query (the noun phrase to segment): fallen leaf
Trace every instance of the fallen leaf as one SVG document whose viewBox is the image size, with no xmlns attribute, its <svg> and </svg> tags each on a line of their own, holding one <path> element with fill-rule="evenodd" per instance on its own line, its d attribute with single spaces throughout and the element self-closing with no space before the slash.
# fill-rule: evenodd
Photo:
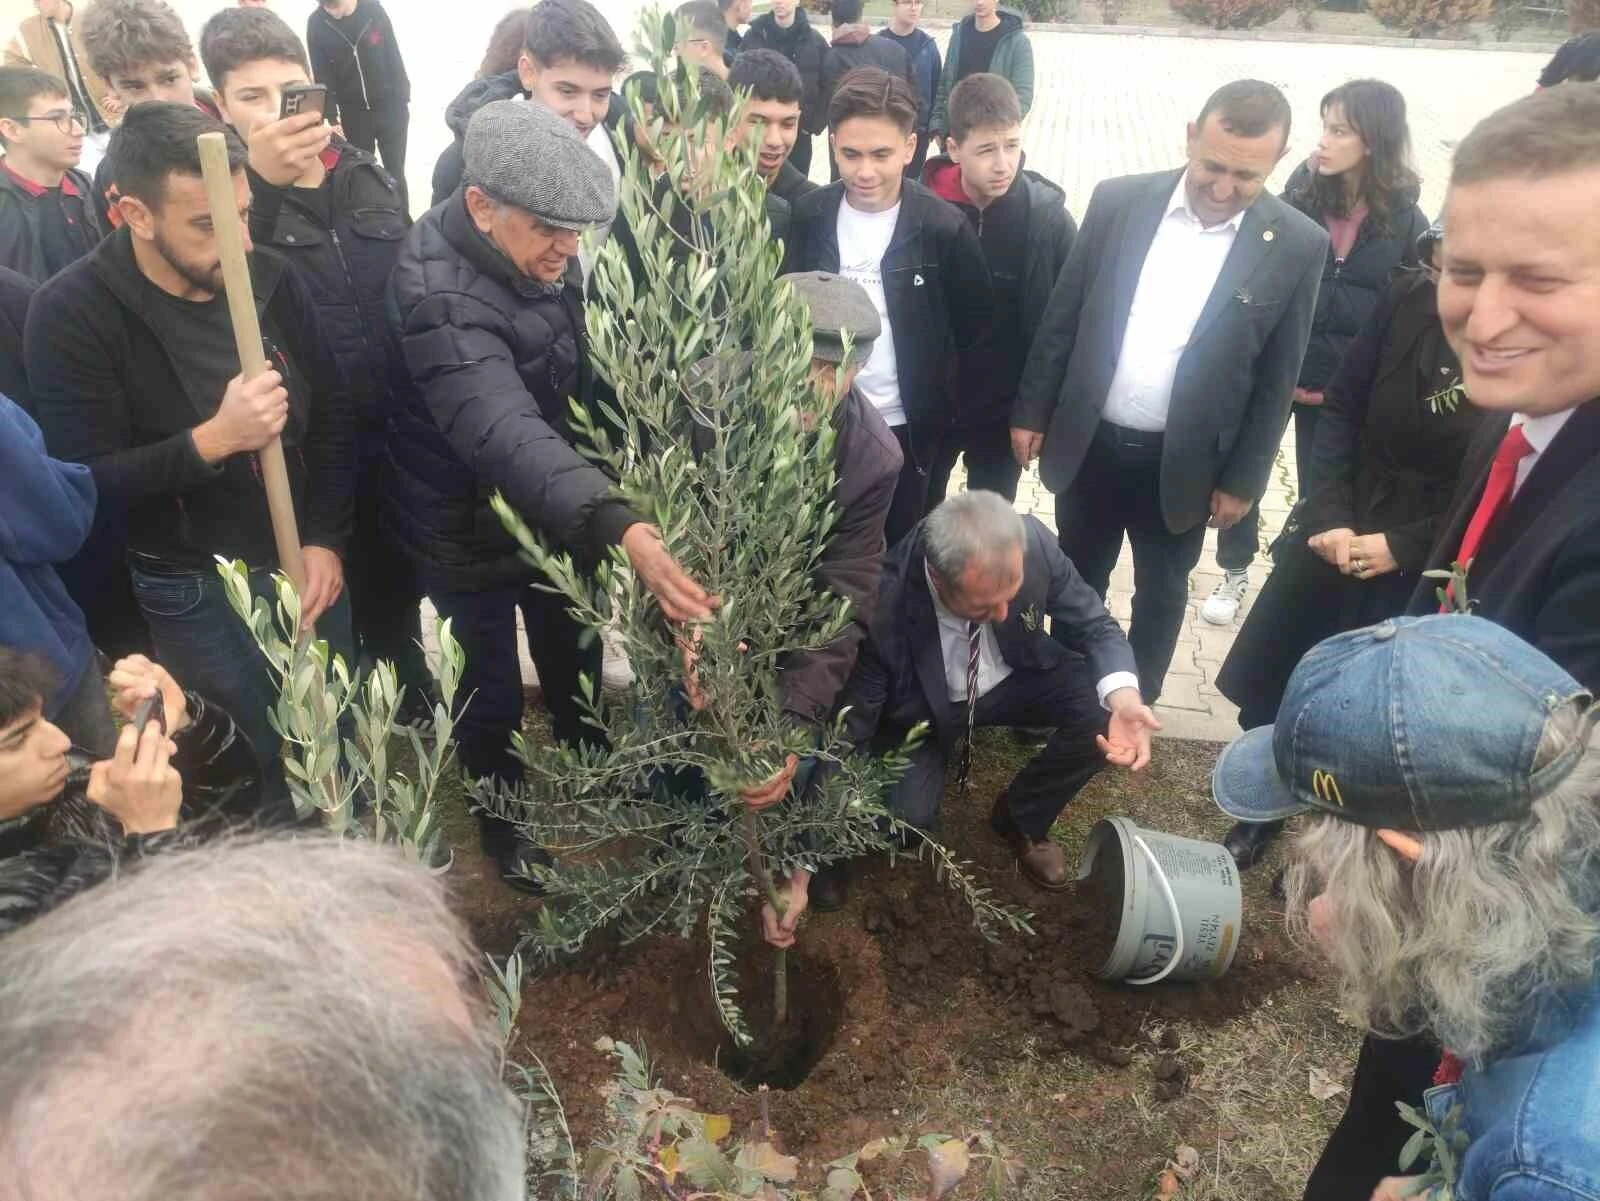
<svg viewBox="0 0 1600 1201">
<path fill-rule="evenodd" d="M 1175 1151 L 1172 1167 L 1178 1176 L 1185 1181 L 1192 1179 L 1200 1167 L 1201 1157 L 1197 1149 L 1187 1145 L 1180 1145 Z"/>
<path fill-rule="evenodd" d="M 670 1145 L 665 1147 L 660 1151 L 659 1160 L 662 1170 L 666 1173 L 669 1184 L 675 1177 L 678 1170 L 678 1153 L 676 1147 Z"/>
<path fill-rule="evenodd" d="M 964 1140 L 952 1139 L 928 1150 L 930 1184 L 929 1201 L 938 1201 L 952 1191 L 965 1176 L 970 1164 L 968 1149 Z"/>
<path fill-rule="evenodd" d="M 741 1146 L 735 1158 L 735 1165 L 742 1169 L 757 1172 L 767 1180 L 783 1183 L 791 1182 L 797 1177 L 798 1161 L 796 1157 L 783 1155 L 771 1143 L 763 1142 Z"/>
<path fill-rule="evenodd" d="M 1179 1179 L 1176 1173 L 1169 1169 L 1163 1171 L 1158 1178 L 1157 1187 L 1157 1194 L 1161 1197 L 1172 1197 L 1178 1194 L 1180 1187 Z"/>
<path fill-rule="evenodd" d="M 1335 1081 L 1325 1072 L 1321 1068 L 1311 1067 L 1308 1073 L 1308 1091 L 1313 1098 L 1322 1101 L 1328 1100 L 1344 1091 L 1344 1087 Z"/>
<path fill-rule="evenodd" d="M 702 1114 L 704 1139 L 714 1143 L 719 1142 L 731 1132 L 731 1120 L 729 1116 L 717 1114 Z"/>
</svg>

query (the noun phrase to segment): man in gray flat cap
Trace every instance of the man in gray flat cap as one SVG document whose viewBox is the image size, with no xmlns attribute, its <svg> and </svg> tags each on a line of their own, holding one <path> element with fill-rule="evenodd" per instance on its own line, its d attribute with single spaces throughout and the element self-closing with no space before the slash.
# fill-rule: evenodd
<svg viewBox="0 0 1600 1201">
<path fill-rule="evenodd" d="M 468 776 L 515 790 L 523 770 L 511 752 L 511 734 L 521 726 L 523 695 L 515 638 L 519 610 L 557 739 L 571 744 L 595 737 L 578 701 L 580 675 L 600 679 L 602 647 L 567 616 L 563 598 L 538 588 L 539 578 L 488 505 L 497 490 L 548 541 L 593 564 L 617 544 L 670 620 L 709 618 L 715 601 L 667 554 L 658 532 L 611 493 L 612 480 L 573 444 L 571 401 L 591 404 L 592 375 L 583 347 L 583 295 L 565 279 L 581 231 L 610 220 L 615 206 L 612 175 L 568 123 L 542 105 L 506 100 L 481 107 L 467 127 L 462 186 L 412 227 L 390 282 L 389 316 L 404 361 L 390 440 L 384 525 L 417 564 L 425 591 L 466 652 L 462 693 L 472 698 L 456 728 L 461 763 Z M 506 823 L 483 817 L 484 844 L 509 883 L 531 888 L 524 869 L 547 858 Z"/>
</svg>

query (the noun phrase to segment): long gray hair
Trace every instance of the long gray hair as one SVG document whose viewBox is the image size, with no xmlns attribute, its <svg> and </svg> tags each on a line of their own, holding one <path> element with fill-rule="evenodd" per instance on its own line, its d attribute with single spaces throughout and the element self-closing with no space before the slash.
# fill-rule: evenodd
<svg viewBox="0 0 1600 1201">
<path fill-rule="evenodd" d="M 53 1201 L 520 1201 L 524 1193 L 523 1131 L 519 1109 L 501 1081 L 498 1038 L 472 985 L 477 959 L 435 880 L 399 856 L 361 844 L 304 838 L 243 843 L 161 856 L 123 878 L 100 885 L 0 942 L 0 1200 Z"/>
<path fill-rule="evenodd" d="M 1575 712 L 1551 720 L 1537 758 L 1546 763 L 1582 737 L 1588 750 L 1562 785 L 1534 804 L 1530 818 L 1476 828 L 1423 834 L 1423 857 L 1413 866 L 1382 842 L 1374 831 L 1330 817 L 1318 821 L 1300 838 L 1288 879 L 1290 926 L 1305 937 L 1308 905 L 1320 893 L 1327 894 L 1329 945 L 1320 946 L 1339 973 L 1342 1003 L 1352 1016 L 1376 1033 L 1397 1038 L 1431 1030 L 1450 1050 L 1466 1058 L 1484 1058 L 1512 1047 L 1546 1005 L 1565 989 L 1592 980 L 1600 950 L 1600 739 L 1590 721 Z"/>
</svg>

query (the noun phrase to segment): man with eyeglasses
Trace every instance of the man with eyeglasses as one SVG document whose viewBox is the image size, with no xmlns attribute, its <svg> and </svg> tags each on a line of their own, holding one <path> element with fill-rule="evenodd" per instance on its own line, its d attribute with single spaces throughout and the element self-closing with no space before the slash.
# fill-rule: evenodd
<svg viewBox="0 0 1600 1201">
<path fill-rule="evenodd" d="M 78 168 L 88 127 L 85 114 L 73 107 L 66 86 L 59 78 L 33 67 L 0 67 L 0 144 L 5 150 L 0 165 L 0 263 L 40 283 L 90 251 L 105 233 L 92 200 L 92 183 Z"/>
</svg>

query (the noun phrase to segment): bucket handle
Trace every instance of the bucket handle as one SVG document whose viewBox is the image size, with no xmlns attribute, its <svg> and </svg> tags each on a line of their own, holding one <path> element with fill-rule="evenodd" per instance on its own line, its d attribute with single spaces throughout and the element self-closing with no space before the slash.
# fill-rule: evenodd
<svg viewBox="0 0 1600 1201">
<path fill-rule="evenodd" d="M 1138 986 L 1146 986 L 1162 982 L 1179 966 L 1184 953 L 1184 937 L 1182 916 L 1171 887 L 1158 860 L 1142 836 L 1134 835 L 1133 842 L 1148 860 L 1152 876 L 1172 915 L 1174 925 L 1176 945 L 1168 963 L 1159 971 L 1153 975 L 1138 978 L 1124 977 L 1126 983 Z"/>
</svg>

